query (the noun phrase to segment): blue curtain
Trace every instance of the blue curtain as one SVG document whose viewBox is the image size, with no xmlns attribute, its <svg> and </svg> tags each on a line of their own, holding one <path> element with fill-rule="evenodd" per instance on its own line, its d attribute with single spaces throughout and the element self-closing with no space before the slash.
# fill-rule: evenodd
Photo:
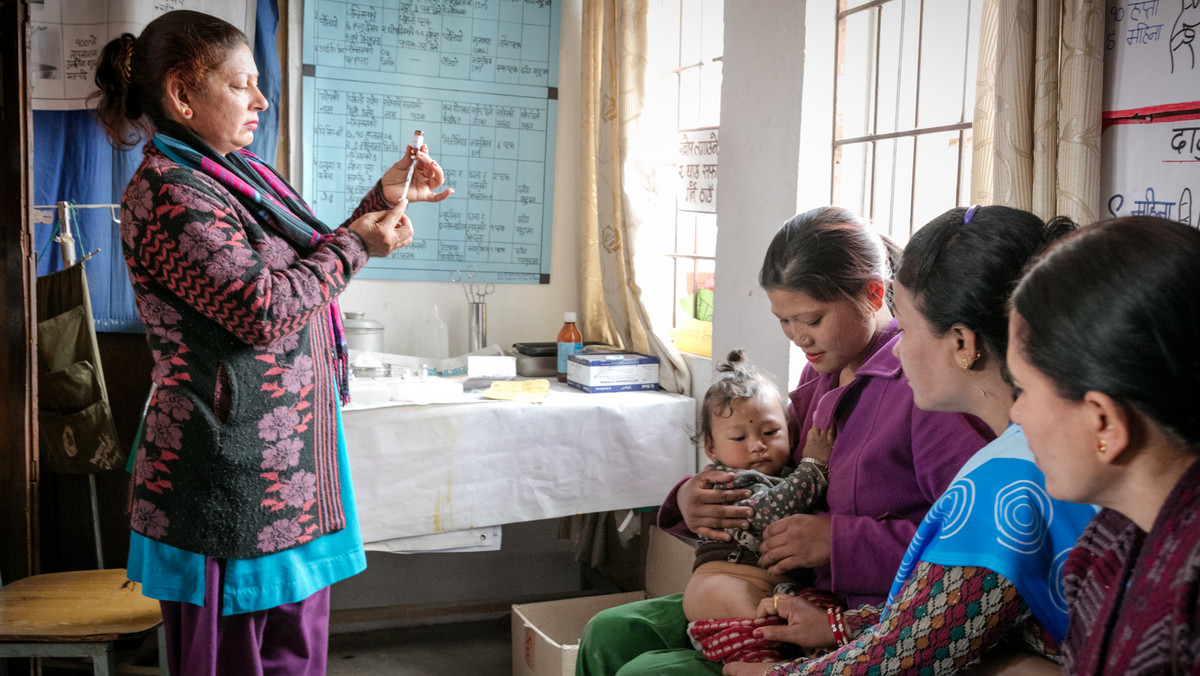
<svg viewBox="0 0 1200 676">
<path fill-rule="evenodd" d="M 52 205 L 61 200 L 81 204 L 119 203 L 127 183 L 141 160 L 142 152 L 140 146 L 124 153 L 111 148 L 90 110 L 54 111 L 35 110 L 33 114 L 34 201 L 36 205 Z M 76 209 L 72 218 L 79 256 L 98 251 L 86 264 L 96 331 L 140 333 L 143 329 L 134 307 L 133 296 L 122 255 L 118 227 L 108 209 Z M 269 109 L 260 115 L 259 128 L 249 149 L 270 163 L 274 163 L 278 139 L 281 72 L 276 47 L 278 12 L 276 0 L 257 0 L 253 53 L 260 72 L 259 86 L 270 103 Z M 43 275 L 63 268 L 58 246 L 50 242 L 56 225 L 37 224 L 34 229 L 35 247 L 39 253 L 38 274 Z"/>
</svg>

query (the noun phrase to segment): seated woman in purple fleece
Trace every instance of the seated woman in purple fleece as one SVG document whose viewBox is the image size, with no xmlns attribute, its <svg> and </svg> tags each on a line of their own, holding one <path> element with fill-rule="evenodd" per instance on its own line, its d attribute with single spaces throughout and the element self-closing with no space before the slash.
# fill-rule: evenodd
<svg viewBox="0 0 1200 676">
<path fill-rule="evenodd" d="M 961 414 L 929 413 L 917 409 L 893 348 L 899 336 L 885 301 L 899 249 L 850 212 L 836 207 L 823 207 L 793 217 L 778 230 L 768 250 L 758 278 L 786 337 L 804 351 L 808 363 L 789 402 L 800 427 L 793 459 L 800 460 L 811 427 L 835 430 L 826 503 L 813 514 L 794 515 L 777 521 L 765 530 L 759 565 L 774 574 L 811 568 L 816 589 L 835 594 L 849 607 L 882 602 L 918 523 L 964 462 L 994 436 L 981 421 Z M 629 604 L 597 614 L 585 630 L 577 663 L 577 675 L 686 674 L 720 674 L 720 665 L 708 661 L 689 644 L 680 595 Z M 683 481 L 668 497 L 659 514 L 660 528 L 681 536 L 728 540 L 727 528 L 746 527 L 751 509 L 731 504 L 747 497 L 749 492 L 715 488 L 733 478 L 731 473 L 705 471 Z"/>
</svg>

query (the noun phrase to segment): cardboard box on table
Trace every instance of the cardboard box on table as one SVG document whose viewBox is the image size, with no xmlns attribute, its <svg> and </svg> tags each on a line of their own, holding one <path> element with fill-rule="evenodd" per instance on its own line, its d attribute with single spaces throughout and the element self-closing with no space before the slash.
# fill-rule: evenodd
<svg viewBox="0 0 1200 676">
<path fill-rule="evenodd" d="M 691 546 L 673 536 L 662 533 L 657 527 L 650 527 L 647 553 L 645 590 L 618 594 L 573 598 L 556 601 L 526 604 L 514 604 L 512 608 L 512 663 L 514 676 L 574 676 L 580 637 L 589 619 L 601 610 L 648 598 L 683 592 L 691 573 L 694 551 Z"/>
<path fill-rule="evenodd" d="M 657 390 L 659 361 L 657 357 L 631 352 L 620 353 L 577 353 L 569 356 L 567 366 L 567 382 L 569 386 L 591 393 L 648 390 Z"/>
</svg>

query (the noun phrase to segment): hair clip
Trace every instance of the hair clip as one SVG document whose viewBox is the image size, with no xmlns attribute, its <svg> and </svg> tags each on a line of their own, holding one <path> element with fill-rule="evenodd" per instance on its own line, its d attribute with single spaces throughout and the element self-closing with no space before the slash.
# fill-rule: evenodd
<svg viewBox="0 0 1200 676">
<path fill-rule="evenodd" d="M 126 47 L 124 59 L 122 66 L 122 74 L 125 81 L 129 82 L 131 78 L 131 64 L 133 56 L 133 44 L 131 41 Z"/>
<path fill-rule="evenodd" d="M 964 224 L 968 224 L 971 223 L 972 219 L 976 212 L 981 206 L 977 204 L 971 206 L 966 212 L 964 216 Z"/>
</svg>

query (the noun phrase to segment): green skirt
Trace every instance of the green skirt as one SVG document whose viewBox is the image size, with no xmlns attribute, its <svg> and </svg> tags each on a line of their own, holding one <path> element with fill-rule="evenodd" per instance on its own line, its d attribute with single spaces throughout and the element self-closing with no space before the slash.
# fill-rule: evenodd
<svg viewBox="0 0 1200 676">
<path fill-rule="evenodd" d="M 581 641 L 576 664 L 576 676 L 708 676 L 721 674 L 722 665 L 708 660 L 693 647 L 687 633 L 687 621 L 682 608 L 682 593 L 627 604 L 602 611 L 592 618 L 585 628 Z"/>
</svg>

